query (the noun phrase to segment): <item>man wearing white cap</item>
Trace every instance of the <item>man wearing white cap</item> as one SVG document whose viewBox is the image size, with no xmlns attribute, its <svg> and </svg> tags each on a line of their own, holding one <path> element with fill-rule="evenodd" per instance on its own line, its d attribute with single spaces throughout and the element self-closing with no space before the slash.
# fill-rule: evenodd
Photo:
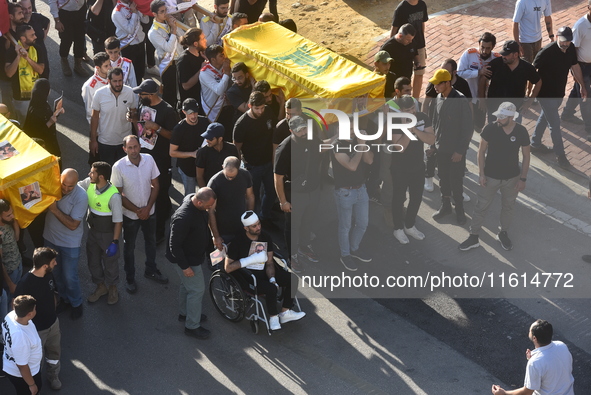
<svg viewBox="0 0 591 395">
<path fill-rule="evenodd" d="M 252 211 L 246 211 L 241 217 L 245 232 L 240 232 L 229 246 L 225 264 L 225 271 L 229 273 L 246 267 L 256 277 L 258 291 L 265 295 L 267 310 L 270 317 L 269 322 L 271 330 L 281 330 L 281 324 L 301 319 L 305 316 L 305 312 L 296 312 L 292 310 L 293 304 L 292 296 L 298 289 L 292 290 L 291 274 L 273 262 L 273 243 L 270 235 L 261 229 L 261 223 L 257 215 Z M 280 286 L 284 288 L 282 310 L 278 314 L 277 303 L 277 293 Z"/>
<path fill-rule="evenodd" d="M 491 204 L 496 194 L 500 190 L 502 198 L 502 205 L 500 219 L 500 231 L 496 237 L 504 250 L 511 250 L 513 246 L 507 232 L 513 217 L 513 210 L 518 193 L 525 189 L 530 160 L 529 136 L 526 128 L 513 120 L 518 116 L 515 105 L 510 102 L 503 102 L 493 114 L 497 120 L 485 126 L 481 134 L 481 139 L 478 152 L 479 178 L 480 186 L 470 228 L 470 237 L 458 246 L 461 251 L 466 251 L 479 247 L 479 232 Z M 519 164 L 519 154 L 520 148 L 523 156 L 521 170 Z"/>
</svg>

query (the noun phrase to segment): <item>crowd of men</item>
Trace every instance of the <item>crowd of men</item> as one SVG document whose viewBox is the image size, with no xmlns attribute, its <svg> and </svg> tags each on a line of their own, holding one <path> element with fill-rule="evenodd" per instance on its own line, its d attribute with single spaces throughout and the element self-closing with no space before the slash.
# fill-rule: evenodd
<svg viewBox="0 0 591 395">
<path fill-rule="evenodd" d="M 188 336 L 204 339 L 211 333 L 201 325 L 208 318 L 200 312 L 205 285 L 201 267 L 214 249 L 227 252 L 223 267 L 228 273 L 247 268 L 256 276 L 267 299 L 271 330 L 306 314 L 292 310 L 294 300 L 285 296 L 280 312 L 275 302 L 279 285 L 292 294 L 290 274 L 273 261 L 274 245 L 268 230 L 278 225 L 272 213 L 278 206 L 285 218 L 284 236 L 292 271 L 302 270 L 302 261 L 319 262 L 311 243 L 319 196 L 331 163 L 338 224 L 338 253 L 344 269 L 352 271 L 373 259 L 362 243 L 369 221 L 369 201 L 381 202 L 395 239 L 403 244 L 426 238 L 416 225 L 424 190 L 434 191 L 433 180 L 437 168 L 442 205 L 432 216 L 438 222 L 455 211 L 457 224 L 467 224 L 464 203 L 468 198 L 463 189 L 467 153 L 474 130 L 480 134 L 478 161 L 480 187 L 467 240 L 458 246 L 463 252 L 479 246 L 478 234 L 496 192 L 501 191 L 502 207 L 498 240 L 506 251 L 514 247 L 508 233 L 518 192 L 525 188 L 531 152 L 555 152 L 559 166 L 568 167 L 559 121 L 581 122 L 591 134 L 591 118 L 586 97 L 591 79 L 591 40 L 587 38 L 591 11 L 573 26 L 553 30 L 549 3 L 532 16 L 527 0 L 518 0 L 514 20 L 514 40 L 505 42 L 497 54 L 495 34 L 483 32 L 476 47 L 467 49 L 458 60 L 447 59 L 430 78 L 424 100 L 419 101 L 426 62 L 427 5 L 421 0 L 404 0 L 396 7 L 390 38 L 375 56 L 375 72 L 386 77 L 383 112 L 395 111 L 413 115 L 417 123 L 405 133 L 395 133 L 389 143 L 400 148 L 396 151 L 351 151 L 351 141 L 337 140 L 335 133 L 310 128 L 301 100 L 286 97 L 264 80 L 256 81 L 244 63 L 231 64 L 224 51 L 222 37 L 239 26 L 256 21 L 266 2 L 237 1 L 230 15 L 228 0 L 215 0 L 214 13 L 201 17 L 199 29 L 191 15 L 169 15 L 165 1 L 155 0 L 150 4 L 151 17 L 140 13 L 131 0 L 96 1 L 90 8 L 92 30 L 85 30 L 87 5 L 83 0 L 50 1 L 51 15 L 60 34 L 61 73 L 72 76 L 68 55 L 73 44 L 75 74 L 88 77 L 81 90 L 89 126 L 89 170 L 87 178 L 70 168 L 63 170 L 60 178 L 62 198 L 50 206 L 41 225 L 42 238 L 33 255 L 34 270 L 23 277 L 19 243 L 22 233 L 9 201 L 0 200 L 4 292 L 0 312 L 5 317 L 15 296 L 13 322 L 36 322 L 48 365 L 47 374 L 52 388 L 59 389 L 59 335 L 56 310 L 46 306 L 53 291 L 59 294 L 58 312 L 68 309 L 73 320 L 83 315 L 83 297 L 77 270 L 86 219 L 87 228 L 86 256 L 95 290 L 85 298 L 91 305 L 105 296 L 109 305 L 118 303 L 120 241 L 122 237 L 126 292 L 134 295 L 138 290 L 135 273 L 135 246 L 140 228 L 144 238 L 145 260 L 144 277 L 162 285 L 170 280 L 157 268 L 156 245 L 166 241 L 166 258 L 174 264 L 180 279 L 179 315 Z M 0 74 L 3 101 L 23 121 L 30 99 L 30 90 L 36 79 L 50 72 L 44 43 L 50 19 L 31 11 L 31 0 L 9 3 L 11 33 L 19 42 L 15 45 L 3 37 L 0 47 L 5 66 Z M 173 157 L 184 189 L 185 200 L 173 215 L 170 194 Z M 542 110 L 532 137 L 520 123 L 521 115 L 537 98 Z M 361 131 L 351 129 L 355 144 L 366 144 L 366 135 L 375 132 L 380 118 L 368 116 Z M 577 83 L 561 116 L 558 111 L 570 72 Z M 15 385 L 41 386 L 32 366 Z M 542 48 L 540 19 L 543 12 L 550 43 Z M 540 143 L 546 127 L 550 129 L 554 148 L 546 147 Z M 92 37 L 94 57 L 87 56 L 83 33 Z M 261 15 L 261 21 L 278 20 L 276 12 Z M 42 294 L 29 288 L 43 278 Z M 35 300 L 38 311 L 53 310 L 35 321 Z M 581 105 L 582 121 L 574 117 L 575 106 Z M 89 76 L 84 61 L 94 64 L 94 74 Z M 294 21 L 283 21 L 285 26 L 295 30 Z M 146 71 L 159 77 L 159 81 L 145 77 Z M 19 77 L 24 70 L 31 78 Z"/>
</svg>

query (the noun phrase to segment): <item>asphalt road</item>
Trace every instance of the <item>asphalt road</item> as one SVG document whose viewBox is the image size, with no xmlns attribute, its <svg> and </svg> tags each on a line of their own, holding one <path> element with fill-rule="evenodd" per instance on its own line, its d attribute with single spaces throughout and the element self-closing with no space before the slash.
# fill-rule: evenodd
<svg viewBox="0 0 591 395">
<path fill-rule="evenodd" d="M 302 393 L 469 394 L 488 394 L 494 382 L 510 388 L 522 386 L 525 365 L 524 350 L 531 346 L 526 334 L 530 324 L 538 317 L 553 322 L 557 339 L 567 342 L 574 358 L 575 394 L 591 394 L 591 339 L 588 329 L 591 267 L 579 259 L 588 250 L 591 227 L 591 214 L 585 194 L 586 181 L 561 172 L 534 158 L 526 191 L 520 196 L 511 233 L 516 249 L 505 253 L 494 239 L 500 202 L 492 206 L 482 237 L 483 248 L 465 253 L 457 251 L 457 244 L 466 238 L 468 231 L 450 221 L 437 225 L 430 217 L 439 202 L 438 191 L 426 193 L 417 226 L 428 238 L 401 247 L 383 221 L 383 207 L 370 205 L 370 225 L 363 244 L 374 253 L 374 262 L 361 270 L 371 275 L 445 273 L 479 276 L 483 273 L 573 272 L 574 288 L 552 287 L 540 288 L 446 289 L 408 298 L 407 290 L 395 289 L 382 294 L 373 289 L 348 289 L 344 292 L 331 292 L 327 288 L 301 289 L 300 303 L 308 315 L 301 321 L 285 325 L 283 330 L 271 336 L 251 333 L 248 322 L 232 323 L 223 319 L 215 310 L 207 294 L 203 303 L 212 337 L 202 342 L 183 335 L 183 324 L 177 321 L 178 276 L 164 257 L 163 245 L 158 246 L 158 266 L 172 280 L 166 286 L 138 277 L 139 293 L 130 296 L 121 289 L 119 304 L 108 307 L 104 298 L 93 305 L 85 304 L 83 318 L 72 322 L 66 314 L 61 314 L 63 394 L 148 394 Z M 61 76 L 54 29 L 47 40 L 52 67 L 51 82 L 55 97 L 64 90 L 66 114 L 60 118 L 59 134 L 64 166 L 76 168 L 82 175 L 87 173 L 88 128 L 80 95 L 83 78 Z M 326 186 L 318 203 L 320 208 L 314 244 L 322 262 L 308 266 L 305 275 L 340 275 L 336 243 L 336 217 L 330 184 Z M 474 143 L 468 156 L 471 173 L 464 184 L 473 201 L 465 205 L 470 214 L 474 204 L 476 186 Z M 85 297 L 94 291 L 83 254 L 79 271 Z M 176 180 L 170 194 L 175 207 L 180 203 L 182 186 Z M 0 393 L 9 395 L 14 392 L 6 379 L 0 379 Z M 136 257 L 140 274 L 143 259 L 142 242 L 138 239 Z M 55 393 L 45 386 L 43 393 Z M 37 4 L 46 13 L 46 4 Z"/>
</svg>

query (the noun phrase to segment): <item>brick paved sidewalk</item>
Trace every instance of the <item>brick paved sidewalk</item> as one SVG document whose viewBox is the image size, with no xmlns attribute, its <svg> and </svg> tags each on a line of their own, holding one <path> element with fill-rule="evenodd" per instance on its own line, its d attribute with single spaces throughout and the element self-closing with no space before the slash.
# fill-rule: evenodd
<svg viewBox="0 0 591 395">
<path fill-rule="evenodd" d="M 426 35 L 428 63 L 424 80 L 423 93 L 429 79 L 444 60 L 451 57 L 457 61 L 463 52 L 468 48 L 477 46 L 477 40 L 484 31 L 491 31 L 497 38 L 496 52 L 500 50 L 504 41 L 512 39 L 512 22 L 515 0 L 490 0 L 488 1 L 479 1 L 431 15 L 426 25 Z M 562 122 L 562 130 L 566 154 L 572 164 L 571 171 L 583 175 L 591 175 L 591 142 L 587 142 L 587 136 L 582 125 L 576 125 L 566 122 Z M 586 2 L 570 0 L 553 1 L 553 20 L 554 34 L 560 26 L 573 26 L 575 22 L 587 12 Z M 540 105 L 533 105 L 530 109 L 523 114 L 523 124 L 532 135 L 540 109 Z M 387 38 L 383 38 L 378 42 L 373 50 L 363 60 L 366 64 L 373 65 L 373 58 L 375 54 Z M 553 154 L 544 154 L 537 157 L 557 165 Z M 550 132 L 546 130 L 543 140 L 544 144 L 551 146 Z M 543 22 L 543 45 L 549 43 Z M 571 76 L 567 89 L 566 96 L 570 91 L 573 80 Z"/>
</svg>

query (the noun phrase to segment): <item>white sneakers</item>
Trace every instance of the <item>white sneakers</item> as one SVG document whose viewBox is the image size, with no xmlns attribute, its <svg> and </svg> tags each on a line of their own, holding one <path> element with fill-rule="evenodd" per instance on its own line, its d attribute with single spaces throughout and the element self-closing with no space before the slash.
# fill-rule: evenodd
<svg viewBox="0 0 591 395">
<path fill-rule="evenodd" d="M 283 312 L 278 315 L 280 323 L 283 324 L 292 321 L 294 321 L 302 319 L 306 314 L 305 312 L 294 312 L 296 311 L 290 309 Z"/>
<path fill-rule="evenodd" d="M 421 240 L 425 239 L 425 235 L 421 232 L 419 230 L 418 231 L 414 225 L 413 227 L 409 228 L 404 228 L 404 233 L 405 233 L 410 236 L 417 240 Z"/>
<path fill-rule="evenodd" d="M 401 229 L 394 230 L 393 234 L 396 239 L 402 244 L 408 244 L 409 240 L 407 236 L 408 235 L 412 237 L 417 240 L 421 240 L 425 239 L 425 235 L 414 227 Z"/>
<path fill-rule="evenodd" d="M 271 316 L 269 320 L 270 329 L 274 331 L 282 329 L 281 328 L 281 327 L 278 316 Z"/>
<path fill-rule="evenodd" d="M 395 229 L 393 233 L 394 237 L 402 244 L 408 244 L 409 242 L 409 240 L 405 233 L 403 229 Z"/>
<path fill-rule="evenodd" d="M 269 319 L 269 326 L 271 330 L 276 331 L 281 329 L 281 324 L 283 324 L 292 321 L 296 321 L 301 319 L 307 314 L 304 312 L 296 312 L 290 309 L 280 313 L 276 316 L 271 316 Z"/>
<path fill-rule="evenodd" d="M 463 193 L 463 201 L 465 202 L 469 202 L 471 199 L 469 195 L 467 195 L 464 191 Z"/>
<path fill-rule="evenodd" d="M 425 180 L 424 189 L 428 192 L 433 192 L 434 188 L 433 177 L 426 177 Z"/>
</svg>

